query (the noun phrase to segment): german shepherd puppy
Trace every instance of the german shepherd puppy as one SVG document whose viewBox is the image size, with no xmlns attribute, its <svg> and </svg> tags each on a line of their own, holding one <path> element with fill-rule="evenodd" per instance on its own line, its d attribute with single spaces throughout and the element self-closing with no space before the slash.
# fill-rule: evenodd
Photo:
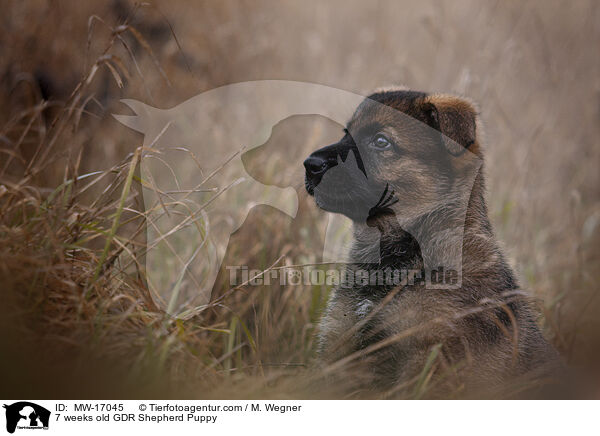
<svg viewBox="0 0 600 436">
<path fill-rule="evenodd" d="M 524 386 L 553 374 L 560 365 L 558 354 L 543 337 L 535 321 L 536 315 L 499 248 L 489 221 L 485 198 L 481 128 L 476 109 L 470 101 L 450 95 L 430 94 L 402 89 L 375 91 L 360 104 L 348 124 L 340 141 L 315 151 L 304 161 L 306 189 L 321 209 L 345 215 L 353 220 L 354 241 L 345 273 L 355 273 L 352 283 L 343 283 L 334 291 L 320 325 L 319 356 L 327 371 L 337 374 L 349 390 L 366 394 L 385 391 L 390 395 L 467 396 L 520 396 Z M 382 276 L 402 279 L 381 281 Z"/>
</svg>

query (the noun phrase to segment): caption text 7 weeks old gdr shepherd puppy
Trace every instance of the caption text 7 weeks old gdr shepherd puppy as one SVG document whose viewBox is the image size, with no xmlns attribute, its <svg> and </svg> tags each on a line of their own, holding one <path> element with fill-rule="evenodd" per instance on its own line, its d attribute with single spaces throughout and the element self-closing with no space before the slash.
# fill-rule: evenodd
<svg viewBox="0 0 600 436">
<path fill-rule="evenodd" d="M 353 220 L 354 239 L 346 269 L 355 280 L 340 286 L 334 291 L 320 325 L 320 360 L 324 365 L 338 363 L 339 384 L 345 385 L 350 392 L 401 392 L 427 381 L 432 396 L 520 396 L 525 388 L 540 384 L 560 368 L 559 356 L 543 337 L 536 323 L 536 316 L 497 244 L 489 221 L 485 199 L 481 129 L 476 111 L 469 101 L 452 96 L 393 89 L 379 91 L 366 98 L 356 110 L 339 142 L 315 151 L 305 160 L 307 190 L 321 209 L 345 215 Z M 543 395 L 539 389 L 526 395 Z"/>
</svg>

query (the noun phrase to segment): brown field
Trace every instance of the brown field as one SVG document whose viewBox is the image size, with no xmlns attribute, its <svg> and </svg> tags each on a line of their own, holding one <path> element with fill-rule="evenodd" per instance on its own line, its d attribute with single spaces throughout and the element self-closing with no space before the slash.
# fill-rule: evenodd
<svg viewBox="0 0 600 436">
<path fill-rule="evenodd" d="M 582 369 L 600 389 L 600 294 L 600 56 L 600 5 L 594 1 L 494 1 L 262 2 L 159 1 L 140 6 L 123 0 L 100 2 L 3 0 L 0 21 L 0 336 L 3 397 L 154 398 L 307 398 L 330 395 L 312 389 L 315 328 L 330 289 L 317 286 L 230 287 L 220 277 L 217 302 L 199 309 L 189 306 L 185 316 L 166 316 L 159 293 L 145 287 L 142 230 L 135 168 L 143 136 L 119 124 L 110 114 L 129 112 L 118 100 L 129 97 L 165 109 L 200 93 L 230 83 L 266 79 L 282 79 L 318 83 L 362 94 L 384 85 L 403 84 L 413 89 L 464 94 L 478 103 L 486 129 L 488 201 L 496 231 L 523 286 L 537 297 L 545 334 L 571 366 Z M 298 120 L 270 140 L 289 144 L 287 154 L 269 150 L 269 164 L 262 165 L 263 154 L 244 156 L 249 173 L 265 183 L 295 187 L 299 191 L 301 216 L 293 222 L 273 211 L 257 210 L 230 242 L 226 258 L 262 269 L 318 262 L 316 247 L 322 235 L 314 233 L 314 223 L 326 218 L 303 193 L 302 157 L 339 135 L 338 126 L 313 118 Z M 294 173 L 276 171 L 282 159 L 297 161 Z M 426 395 L 426 385 L 421 390 L 407 389 L 406 398 Z"/>
</svg>

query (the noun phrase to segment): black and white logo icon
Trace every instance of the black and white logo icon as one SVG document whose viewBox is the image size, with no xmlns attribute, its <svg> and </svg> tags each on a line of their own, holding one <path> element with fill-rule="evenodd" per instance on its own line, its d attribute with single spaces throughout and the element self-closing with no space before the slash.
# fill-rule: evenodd
<svg viewBox="0 0 600 436">
<path fill-rule="evenodd" d="M 50 416 L 51 412 L 45 408 L 34 403 L 25 401 L 21 401 L 12 404 L 3 406 L 6 410 L 6 430 L 10 433 L 14 433 L 16 429 L 48 429 Z"/>
</svg>

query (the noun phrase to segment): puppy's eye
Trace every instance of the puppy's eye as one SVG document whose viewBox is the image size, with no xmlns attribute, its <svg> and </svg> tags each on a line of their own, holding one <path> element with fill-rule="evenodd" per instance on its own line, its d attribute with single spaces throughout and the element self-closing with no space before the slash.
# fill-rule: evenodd
<svg viewBox="0 0 600 436">
<path fill-rule="evenodd" d="M 391 142 L 387 137 L 382 134 L 377 134 L 373 139 L 372 143 L 371 144 L 372 147 L 378 150 L 383 150 L 387 149 L 391 147 Z"/>
</svg>

